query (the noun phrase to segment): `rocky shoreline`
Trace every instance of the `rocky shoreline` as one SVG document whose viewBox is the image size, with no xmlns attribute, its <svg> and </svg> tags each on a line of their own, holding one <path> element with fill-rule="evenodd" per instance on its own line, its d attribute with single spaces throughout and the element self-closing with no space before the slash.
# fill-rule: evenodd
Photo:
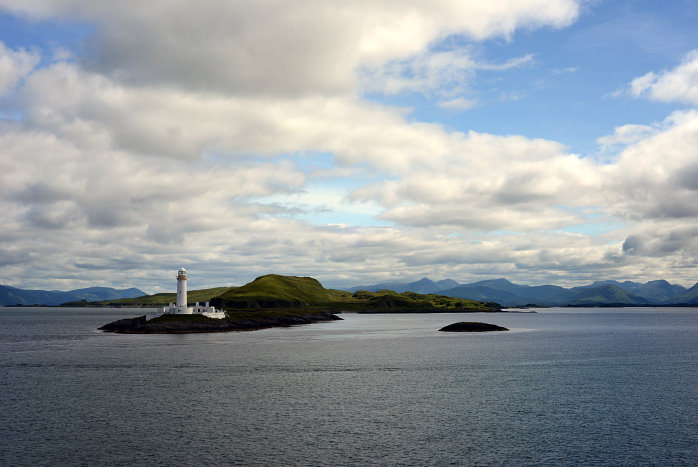
<svg viewBox="0 0 698 467">
<path fill-rule="evenodd" d="M 260 317 L 237 319 L 232 318 L 216 319 L 206 318 L 201 316 L 183 315 L 171 315 L 146 321 L 144 316 L 114 321 L 99 328 L 100 331 L 130 334 L 159 334 L 217 332 L 248 331 L 277 327 L 282 327 L 343 319 L 330 312 L 317 312 L 306 314 L 295 314 L 271 317 Z"/>
</svg>

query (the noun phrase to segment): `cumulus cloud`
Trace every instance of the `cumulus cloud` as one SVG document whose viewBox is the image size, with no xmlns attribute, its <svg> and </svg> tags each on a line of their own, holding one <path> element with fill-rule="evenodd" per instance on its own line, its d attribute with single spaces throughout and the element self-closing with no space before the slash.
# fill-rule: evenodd
<svg viewBox="0 0 698 467">
<path fill-rule="evenodd" d="M 493 70 L 502 71 L 532 63 L 534 58 L 531 54 L 509 60 L 503 63 L 488 63 L 479 61 L 467 50 L 459 49 L 444 51 L 426 51 L 421 54 L 407 59 L 390 61 L 378 67 L 364 72 L 364 84 L 366 89 L 370 91 L 377 91 L 387 94 L 396 94 L 402 92 L 414 92 L 426 94 L 435 94 L 439 96 L 453 96 L 461 94 L 466 91 L 476 72 L 480 70 Z M 462 98 L 458 99 L 454 98 L 447 102 L 460 104 L 468 101 Z"/>
<path fill-rule="evenodd" d="M 35 72 L 29 77 L 21 95 L 27 111 L 27 118 L 33 126 L 80 143 L 85 148 L 107 145 L 113 149 L 149 155 L 195 160 L 209 152 L 224 153 L 231 157 L 253 154 L 265 156 L 302 151 L 328 152 L 334 154 L 337 161 L 345 165 L 366 164 L 392 174 L 410 173 L 421 167 L 443 167 L 448 160 L 471 168 L 509 162 L 513 159 L 540 160 L 562 152 L 562 145 L 550 141 L 513 136 L 503 137 L 478 133 L 449 132 L 440 125 L 407 121 L 400 110 L 371 104 L 344 97 L 309 97 L 290 99 L 270 99 L 231 97 L 216 95 L 193 95 L 168 88 L 127 86 L 100 75 L 81 70 L 73 64 L 59 63 Z"/>
<path fill-rule="evenodd" d="M 2 49 L 4 89 L 24 81 L 14 97 L 22 109 L 22 122 L 0 128 L 0 203 L 5 214 L 0 257 L 4 274 L 20 285 L 86 285 L 84 271 L 90 271 L 89 282 L 109 280 L 111 285 L 152 284 L 159 271 L 187 263 L 218 275 L 239 270 L 238 283 L 268 271 L 338 277 L 390 271 L 406 275 L 410 267 L 400 261 L 404 251 L 422 251 L 435 247 L 426 234 L 413 236 L 396 229 L 312 225 L 296 220 L 294 207 L 273 202 L 288 193 L 306 191 L 309 174 L 294 164 L 292 154 L 329 154 L 347 177 L 400 177 L 429 166 L 434 171 L 456 157 L 475 167 L 500 150 L 495 147 L 469 156 L 468 150 L 480 136 L 447 131 L 439 125 L 407 121 L 403 110 L 362 102 L 358 70 L 377 68 L 390 61 L 419 57 L 435 42 L 455 33 L 476 40 L 494 37 L 509 38 L 518 28 L 564 27 L 578 16 L 577 1 L 521 0 L 504 5 L 447 1 L 431 4 L 392 1 L 337 3 L 321 1 L 203 2 L 156 1 L 135 8 L 122 3 L 75 0 L 24 2 L 0 0 L 2 10 L 34 21 L 64 19 L 90 24 L 93 32 L 82 48 L 87 54 L 75 57 L 55 51 L 52 62 L 37 70 L 38 56 L 22 50 Z M 339 192 L 332 200 L 306 195 L 310 210 L 317 202 L 346 203 Z M 312 178 L 337 176 L 315 171 Z"/>
<path fill-rule="evenodd" d="M 686 55 L 678 66 L 670 70 L 665 70 L 659 73 L 650 72 L 631 81 L 628 86 L 629 93 L 635 97 L 644 97 L 654 101 L 667 102 L 683 102 L 689 104 L 698 104 L 698 50 L 693 50 Z"/>
<path fill-rule="evenodd" d="M 617 128 L 612 136 L 602 140 L 605 144 L 623 143 L 621 151 L 612 162 L 604 164 L 564 152 L 564 147 L 551 142 L 471 133 L 462 145 L 469 157 L 442 160 L 442 166 L 429 168 L 392 180 L 364 186 L 352 192 L 355 199 L 376 201 L 386 207 L 381 217 L 396 224 L 416 228 L 459 232 L 472 240 L 474 233 L 493 232 L 535 232 L 535 237 L 548 236 L 546 242 L 536 241 L 525 256 L 514 248 L 507 249 L 518 270 L 539 268 L 572 272 L 576 263 L 577 275 L 586 270 L 611 270 L 629 277 L 653 276 L 652 267 L 669 271 L 673 265 L 692 263 L 698 260 L 692 234 L 698 227 L 698 210 L 695 204 L 697 184 L 698 115 L 695 111 L 675 112 L 662 122 L 647 126 L 625 126 Z M 592 240 L 585 235 L 579 242 L 565 243 L 571 237 L 558 232 L 593 222 L 599 215 L 623 221 L 627 227 Z M 463 247 L 469 249 L 474 245 L 468 241 Z M 667 262 L 664 266 L 657 264 L 660 258 Z M 561 244 L 557 250 L 548 245 Z M 686 284 L 693 280 L 687 274 Z M 516 237 L 504 236 L 509 241 Z"/>
<path fill-rule="evenodd" d="M 139 83 L 165 83 L 203 91 L 219 91 L 236 94 L 268 94 L 280 96 L 326 93 L 355 92 L 357 70 L 361 67 L 376 67 L 390 60 L 405 58 L 420 53 L 432 42 L 451 34 L 462 34 L 478 40 L 494 37 L 510 37 L 517 28 L 562 27 L 571 23 L 578 15 L 578 2 L 573 0 L 518 0 L 508 3 L 444 1 L 426 4 L 419 1 L 328 2 L 323 0 L 288 2 L 281 0 L 226 2 L 202 1 L 194 8 L 187 2 L 166 0 L 152 1 L 137 8 L 117 2 L 95 2 L 84 0 L 37 1 L 29 3 L 15 0 L 1 0 L 0 7 L 33 18 L 66 17 L 95 24 L 96 32 L 90 43 L 92 55 L 84 63 L 92 69 L 120 80 Z"/>
<path fill-rule="evenodd" d="M 602 183 L 598 167 L 588 160 L 566 153 L 563 145 L 550 141 L 530 139 L 519 136 L 498 136 L 470 132 L 454 150 L 450 157 L 441 159 L 439 164 L 406 174 L 399 179 L 368 185 L 354 191 L 352 195 L 356 200 L 374 200 L 387 207 L 382 217 L 397 223 L 416 226 L 445 225 L 471 230 L 530 230 L 556 228 L 578 222 L 581 218 L 567 209 L 561 210 L 555 206 L 579 206 L 592 205 L 598 201 L 597 193 Z"/>
<path fill-rule="evenodd" d="M 29 122 L 34 126 L 81 143 L 85 147 L 107 145 L 113 149 L 149 155 L 194 160 L 209 152 L 224 153 L 233 158 L 251 154 L 266 156 L 299 151 L 324 151 L 334 153 L 338 161 L 348 164 L 368 163 L 384 170 L 399 172 L 446 156 L 463 136 L 458 134 L 448 134 L 438 125 L 406 122 L 400 111 L 344 98 L 256 99 L 210 95 L 193 95 L 166 88 L 131 87 L 122 85 L 100 75 L 85 72 L 70 64 L 58 64 L 33 73 L 28 80 L 22 92 Z"/>
<path fill-rule="evenodd" d="M 0 131 L 0 143 L 3 153 L 0 178 L 0 207 L 5 211 L 3 256 L 10 259 L 4 265 L 16 280 L 50 280 L 36 271 L 57 274 L 41 263 L 63 264 L 66 272 L 79 276 L 79 267 L 70 264 L 102 264 L 111 259 L 127 258 L 143 267 L 148 267 L 149 258 L 163 256 L 163 261 L 170 256 L 197 254 L 207 257 L 214 251 L 220 252 L 220 245 L 230 245 L 240 225 L 251 225 L 265 213 L 263 208 L 250 208 L 243 199 L 252 196 L 265 196 L 297 190 L 305 184 L 306 176 L 287 161 L 239 164 L 234 167 L 198 168 L 187 162 L 154 158 L 145 160 L 129 153 L 103 148 L 88 158 L 71 141 L 57 138 L 51 134 L 14 127 Z"/>
<path fill-rule="evenodd" d="M 666 258 L 670 259 L 679 257 L 683 260 L 691 260 L 695 259 L 695 252 L 698 245 L 698 225 L 693 225 L 689 226 L 683 225 L 654 225 L 654 230 L 644 229 L 639 233 L 628 236 L 624 241 L 622 247 L 623 253 L 630 256 L 637 256 L 655 258 Z"/>
<path fill-rule="evenodd" d="M 605 184 L 609 205 L 609 210 L 619 217 L 628 219 L 643 220 L 661 218 L 695 218 L 698 214 L 698 209 L 693 201 L 696 195 L 695 184 L 686 179 L 686 174 L 695 172 L 698 142 L 698 111 L 681 111 L 674 113 L 658 125 L 662 130 L 647 133 L 646 137 L 625 148 L 620 154 L 616 163 L 603 168 L 607 179 Z"/>
<path fill-rule="evenodd" d="M 7 47 L 0 40 L 0 97 L 12 90 L 22 78 L 29 74 L 39 63 L 40 57 L 37 51 L 23 49 L 13 50 Z"/>
<path fill-rule="evenodd" d="M 597 139 L 603 150 L 611 149 L 619 145 L 629 145 L 640 141 L 655 133 L 659 130 L 655 127 L 648 125 L 627 124 L 615 128 L 613 134 L 601 137 L 602 138 Z"/>
</svg>

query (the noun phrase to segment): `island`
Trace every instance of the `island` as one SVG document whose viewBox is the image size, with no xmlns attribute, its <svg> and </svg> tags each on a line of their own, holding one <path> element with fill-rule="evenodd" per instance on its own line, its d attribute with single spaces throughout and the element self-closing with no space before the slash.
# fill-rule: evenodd
<svg viewBox="0 0 698 467">
<path fill-rule="evenodd" d="M 458 322 L 446 326 L 438 330 L 440 331 L 449 332 L 479 332 L 502 331 L 508 331 L 509 329 L 497 325 L 485 323 L 477 322 Z"/>
<path fill-rule="evenodd" d="M 502 308 L 497 304 L 431 294 L 419 294 L 411 292 L 397 293 L 390 290 L 381 290 L 377 292 L 358 291 L 353 293 L 346 291 L 325 288 L 315 278 L 268 274 L 240 287 L 217 288 L 190 291 L 189 298 L 202 302 L 209 302 L 211 306 L 226 313 L 222 319 L 210 318 L 201 314 L 166 314 L 150 319 L 143 316 L 115 321 L 99 328 L 107 332 L 147 334 L 152 333 L 182 333 L 244 331 L 301 324 L 307 324 L 342 319 L 335 314 L 345 312 L 368 313 L 466 313 L 503 312 Z M 141 297 L 89 303 L 90 306 L 163 307 L 175 300 L 176 293 L 149 295 Z"/>
</svg>

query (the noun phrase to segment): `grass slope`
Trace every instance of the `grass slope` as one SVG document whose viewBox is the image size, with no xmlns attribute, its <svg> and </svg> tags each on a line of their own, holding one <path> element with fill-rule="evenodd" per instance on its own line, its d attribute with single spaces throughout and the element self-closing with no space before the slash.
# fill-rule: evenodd
<svg viewBox="0 0 698 467">
<path fill-rule="evenodd" d="M 228 310 L 290 309 L 305 308 L 313 310 L 373 312 L 422 311 L 490 311 L 500 308 L 495 304 L 432 294 L 420 294 L 413 292 L 397 293 L 391 290 L 382 290 L 375 292 L 361 290 L 354 293 L 338 290 L 326 289 L 314 278 L 273 275 L 267 275 L 257 278 L 252 282 L 236 289 L 231 290 L 212 300 L 215 306 Z"/>
<path fill-rule="evenodd" d="M 284 276 L 271 274 L 256 278 L 255 280 L 238 288 L 229 290 L 212 300 L 212 304 L 219 307 L 230 309 L 281 308 L 292 308 L 321 305 L 333 300 L 333 294 L 322 286 L 316 279 L 306 277 Z"/>
</svg>

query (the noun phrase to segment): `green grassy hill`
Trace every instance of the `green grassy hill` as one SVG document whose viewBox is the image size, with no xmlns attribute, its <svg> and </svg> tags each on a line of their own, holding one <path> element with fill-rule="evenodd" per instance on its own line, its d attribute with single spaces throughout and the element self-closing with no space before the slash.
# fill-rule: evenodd
<svg viewBox="0 0 698 467">
<path fill-rule="evenodd" d="M 284 276 L 272 274 L 262 276 L 247 284 L 240 287 L 223 287 L 189 291 L 188 296 L 189 304 L 208 301 L 212 305 L 236 315 L 243 313 L 270 313 L 277 315 L 281 309 L 286 314 L 311 313 L 322 311 L 336 312 L 347 311 L 380 313 L 401 312 L 496 311 L 500 308 L 497 304 L 432 294 L 420 294 L 413 292 L 396 293 L 390 290 L 349 292 L 324 288 L 320 282 L 310 277 Z M 98 302 L 73 303 L 64 305 L 77 306 L 158 307 L 167 305 L 176 300 L 176 293 L 161 293 L 142 297 Z"/>
<path fill-rule="evenodd" d="M 495 304 L 431 294 L 420 294 L 412 292 L 397 293 L 390 290 L 382 290 L 375 292 L 361 290 L 354 293 L 339 290 L 325 289 L 320 282 L 313 278 L 275 275 L 262 276 L 243 286 L 225 293 L 211 301 L 213 305 L 228 310 L 244 310 L 286 308 L 299 308 L 320 309 L 333 311 L 382 312 L 413 311 L 490 311 L 500 308 Z"/>
<path fill-rule="evenodd" d="M 227 291 L 211 301 L 214 306 L 231 309 L 278 308 L 294 308 L 321 305 L 333 300 L 333 295 L 315 279 L 307 277 L 284 276 L 271 274 L 256 278 L 254 281 L 240 287 Z"/>
</svg>

